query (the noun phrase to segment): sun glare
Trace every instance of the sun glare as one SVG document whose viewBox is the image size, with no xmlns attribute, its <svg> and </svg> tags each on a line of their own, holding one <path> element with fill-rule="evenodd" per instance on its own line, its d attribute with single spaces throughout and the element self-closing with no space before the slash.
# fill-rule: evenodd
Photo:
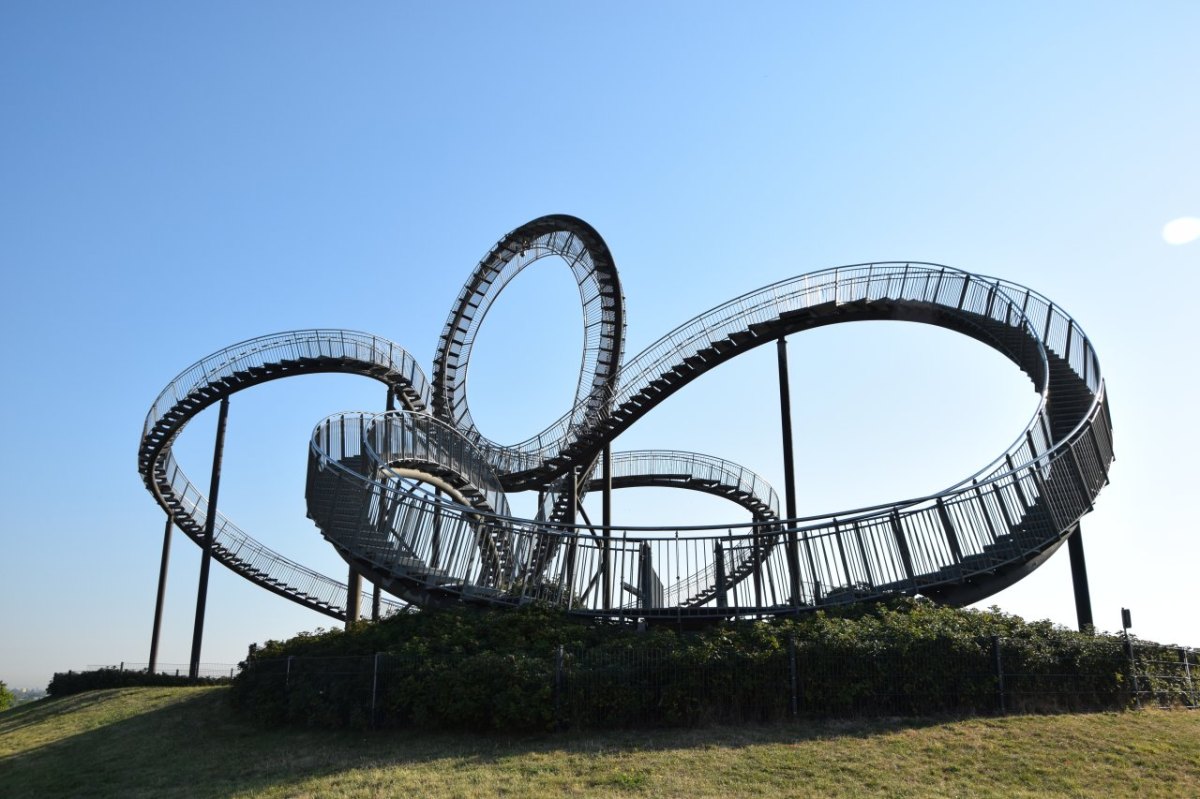
<svg viewBox="0 0 1200 799">
<path fill-rule="evenodd" d="M 1200 238 L 1200 218 L 1192 217 L 1180 217 L 1169 222 L 1163 227 L 1162 236 L 1166 242 L 1173 245 L 1187 244 Z"/>
</svg>

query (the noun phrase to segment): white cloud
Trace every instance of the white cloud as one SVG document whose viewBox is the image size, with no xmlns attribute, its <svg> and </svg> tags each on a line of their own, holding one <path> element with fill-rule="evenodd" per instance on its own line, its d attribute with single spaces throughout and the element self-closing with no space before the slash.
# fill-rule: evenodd
<svg viewBox="0 0 1200 799">
<path fill-rule="evenodd" d="M 1163 227 L 1162 236 L 1166 242 L 1173 245 L 1187 244 L 1200 238 L 1200 218 L 1192 217 L 1180 217 L 1169 222 Z"/>
</svg>

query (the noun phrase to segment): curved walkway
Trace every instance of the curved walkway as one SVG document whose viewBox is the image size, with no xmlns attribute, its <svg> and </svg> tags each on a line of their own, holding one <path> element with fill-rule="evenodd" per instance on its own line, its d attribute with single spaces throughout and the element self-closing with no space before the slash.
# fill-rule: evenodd
<svg viewBox="0 0 1200 799">
<path fill-rule="evenodd" d="M 1105 483 L 1113 454 L 1107 397 L 1095 353 L 1079 326 L 1056 305 L 1027 287 L 938 265 L 914 263 L 860 264 L 804 274 L 744 295 L 689 320 L 622 365 L 623 301 L 609 249 L 586 222 L 556 215 L 535 220 L 507 235 L 481 262 L 454 306 L 439 347 L 432 386 L 406 351 L 378 337 L 339 331 L 302 331 L 257 339 L 218 352 L 176 377 L 150 409 L 139 451 L 139 470 L 155 498 L 194 539 L 204 526 L 205 500 L 175 464 L 169 445 L 194 413 L 224 397 L 260 382 L 319 370 L 361 374 L 388 384 L 406 410 L 385 414 L 338 414 L 318 424 L 311 443 L 307 492 L 310 516 L 349 563 L 390 592 L 418 605 L 462 601 L 501 605 L 548 599 L 581 614 L 675 619 L 786 614 L 867 598 L 919 593 L 953 604 L 972 603 L 1006 587 L 1037 567 L 1073 532 Z M 781 521 L 775 492 L 753 473 L 721 459 L 689 453 L 624 453 L 612 457 L 613 486 L 674 486 L 726 496 L 752 512 L 748 524 L 715 528 L 609 528 L 574 524 L 575 499 L 598 486 L 597 466 L 605 446 L 672 393 L 714 367 L 756 347 L 815 327 L 865 319 L 895 319 L 935 325 L 978 339 L 1007 357 L 1030 378 L 1041 399 L 1029 423 L 990 465 L 943 491 L 832 515 Z M 497 445 L 476 429 L 466 405 L 466 370 L 475 331 L 502 288 L 526 265 L 550 254 L 565 260 L 577 278 L 589 331 L 574 407 L 540 434 L 515 445 Z M 219 516 L 216 557 L 251 580 L 331 615 L 344 614 L 345 587 L 265 549 Z M 537 520 L 509 515 L 505 492 L 537 489 L 544 499 Z"/>
</svg>

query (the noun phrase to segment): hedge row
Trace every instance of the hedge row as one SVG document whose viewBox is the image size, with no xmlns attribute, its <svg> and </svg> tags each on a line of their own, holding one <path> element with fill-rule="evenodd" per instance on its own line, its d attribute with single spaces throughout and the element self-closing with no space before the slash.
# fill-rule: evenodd
<svg viewBox="0 0 1200 799">
<path fill-rule="evenodd" d="M 1044 622 L 1029 623 L 998 611 L 956 610 L 917 600 L 900 600 L 777 621 L 728 623 L 692 633 L 659 626 L 644 631 L 569 618 L 554 608 L 531 606 L 515 611 L 485 611 L 463 608 L 400 615 L 375 623 L 362 622 L 348 631 L 322 631 L 252 648 L 232 691 L 235 706 L 263 722 L 334 726 L 415 726 L 446 729 L 545 730 L 561 726 L 598 727 L 772 720 L 793 715 L 966 714 L 1005 710 L 1038 711 L 1121 708 L 1130 703 L 1129 662 L 1121 637 L 1078 633 Z"/>
<path fill-rule="evenodd" d="M 75 672 L 55 673 L 47 688 L 47 695 L 51 697 L 61 697 L 92 690 L 144 686 L 169 686 L 226 684 L 230 682 L 230 678 L 202 678 L 194 679 L 184 676 L 111 668 L 104 668 L 95 670 Z"/>
</svg>

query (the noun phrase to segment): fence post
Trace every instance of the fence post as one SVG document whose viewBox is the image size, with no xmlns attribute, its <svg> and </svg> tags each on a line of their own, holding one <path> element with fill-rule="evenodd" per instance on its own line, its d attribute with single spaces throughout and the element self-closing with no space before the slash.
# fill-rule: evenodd
<svg viewBox="0 0 1200 799">
<path fill-rule="evenodd" d="M 561 643 L 556 650 L 555 661 L 554 692 L 554 709 L 555 729 L 561 731 L 563 725 L 561 709 L 563 686 L 563 675 L 564 647 Z"/>
<path fill-rule="evenodd" d="M 1189 662 L 1189 651 L 1185 648 L 1179 648 L 1179 654 L 1184 666 L 1184 671 L 1187 688 L 1187 693 L 1190 706 L 1194 708 L 1200 706 L 1200 701 L 1196 695 Z"/>
<path fill-rule="evenodd" d="M 1002 657 L 1001 638 L 997 635 L 991 636 L 991 643 L 994 672 L 996 678 L 997 692 L 997 704 L 999 713 L 1003 716 L 1006 712 L 1005 697 L 1005 684 Z"/>
<path fill-rule="evenodd" d="M 380 653 L 377 652 L 374 657 L 373 670 L 372 690 L 371 697 L 371 710 L 370 715 L 371 723 L 371 727 L 375 729 L 376 723 L 377 687 L 378 679 L 378 674 Z"/>
<path fill-rule="evenodd" d="M 796 650 L 796 645 L 794 636 L 789 636 L 788 642 L 789 656 L 790 692 L 790 714 L 794 720 L 798 715 L 798 704 Z"/>
<path fill-rule="evenodd" d="M 1140 693 L 1135 656 L 1132 641 L 1126 632 L 1125 636 L 1124 645 L 1129 663 L 1131 682 L 1134 694 L 1135 706 L 1139 709 L 1141 709 Z"/>
<path fill-rule="evenodd" d="M 290 676 L 292 661 L 294 656 L 288 656 L 286 661 L 285 682 L 285 688 L 290 687 Z"/>
</svg>

